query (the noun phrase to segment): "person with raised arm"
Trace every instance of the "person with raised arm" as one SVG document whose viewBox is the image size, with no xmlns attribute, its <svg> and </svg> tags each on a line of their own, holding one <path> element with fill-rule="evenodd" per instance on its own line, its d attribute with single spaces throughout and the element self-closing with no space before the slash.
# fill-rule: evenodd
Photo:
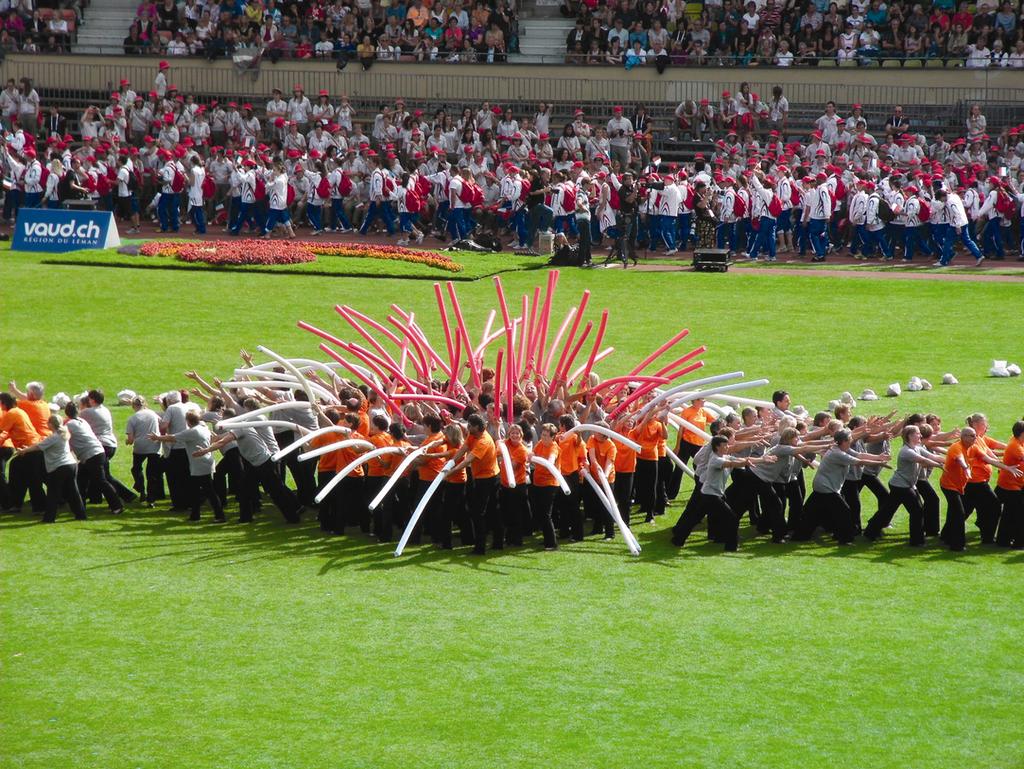
<svg viewBox="0 0 1024 769">
<path fill-rule="evenodd" d="M 200 521 L 200 509 L 204 498 L 208 501 L 214 514 L 214 520 L 221 523 L 226 521 L 221 501 L 214 489 L 213 476 L 215 465 L 214 458 L 202 450 L 210 447 L 211 435 L 209 428 L 202 422 L 201 415 L 195 411 L 190 411 L 185 414 L 186 429 L 177 433 L 161 435 L 154 430 L 147 436 L 150 441 L 183 446 L 188 454 L 189 466 L 188 492 L 190 497 L 191 507 L 189 520 L 195 522 Z"/>
</svg>

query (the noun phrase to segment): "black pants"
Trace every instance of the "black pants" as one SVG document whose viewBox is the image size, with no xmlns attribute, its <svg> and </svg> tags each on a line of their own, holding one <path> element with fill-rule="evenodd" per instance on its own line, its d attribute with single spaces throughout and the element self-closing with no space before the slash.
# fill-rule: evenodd
<svg viewBox="0 0 1024 769">
<path fill-rule="evenodd" d="M 518 484 L 514 489 L 502 485 L 499 492 L 499 507 L 504 528 L 505 544 L 517 547 L 523 545 L 523 532 L 530 518 L 529 487 L 524 484 Z"/>
<path fill-rule="evenodd" d="M 570 490 L 570 495 L 558 495 L 556 503 L 559 533 L 564 538 L 569 538 L 575 541 L 581 541 L 584 535 L 583 516 L 580 505 L 581 501 L 581 482 L 577 471 L 563 476 Z"/>
<path fill-rule="evenodd" d="M 967 484 L 963 495 L 965 519 L 973 512 L 977 512 L 976 525 L 981 534 L 981 541 L 985 544 L 993 544 L 998 525 L 1000 512 L 1000 504 L 988 482 L 973 482 Z"/>
<path fill-rule="evenodd" d="M 701 480 L 698 475 L 695 479 L 695 487 L 680 517 L 673 527 L 672 543 L 681 546 L 692 530 L 692 525 L 689 529 L 685 528 L 695 516 L 700 516 L 695 519 L 698 523 L 706 514 L 700 511 L 703 500 Z"/>
<path fill-rule="evenodd" d="M 237 446 L 233 446 L 224 451 L 220 460 L 216 466 L 214 476 L 214 485 L 223 506 L 226 506 L 229 492 L 235 493 L 236 498 L 240 500 L 243 477 L 243 469 L 241 457 Z"/>
<path fill-rule="evenodd" d="M 876 497 L 877 505 L 880 509 L 886 503 L 888 496 L 888 491 L 877 475 L 870 475 L 865 472 L 861 479 L 861 487 L 866 488 Z"/>
<path fill-rule="evenodd" d="M 674 464 L 669 479 L 666 485 L 666 490 L 669 499 L 675 499 L 678 495 L 681 485 L 684 472 Z M 687 441 L 680 441 L 679 445 L 676 452 L 679 458 L 684 464 L 688 464 L 692 458 L 696 453 L 701 448 Z"/>
<path fill-rule="evenodd" d="M 657 460 L 642 459 L 638 458 L 636 464 L 634 477 L 635 491 L 641 514 L 648 520 L 653 519 L 657 498 L 658 473 L 659 469 Z"/>
<path fill-rule="evenodd" d="M 445 480 L 434 496 L 440 497 L 440 505 L 437 509 L 438 514 L 434 520 L 435 527 L 432 536 L 435 542 L 445 549 L 453 548 L 452 530 L 455 523 L 459 526 L 461 540 L 464 545 L 475 544 L 475 522 L 471 519 L 467 520 L 466 505 L 467 482 L 452 482 Z"/>
<path fill-rule="evenodd" d="M 43 519 L 44 522 L 55 522 L 58 508 L 62 500 L 66 501 L 75 518 L 80 520 L 86 518 L 84 505 L 77 484 L 77 466 L 73 464 L 60 466 L 46 475 L 46 507 Z"/>
<path fill-rule="evenodd" d="M 100 453 L 80 463 L 77 478 L 78 489 L 83 498 L 87 497 L 84 490 L 91 488 L 98 489 L 112 512 L 121 510 L 123 506 L 122 502 L 115 488 L 109 481 L 105 472 L 107 459 L 104 453 Z"/>
<path fill-rule="evenodd" d="M 773 542 L 781 542 L 787 534 L 787 526 L 783 511 L 782 503 L 775 484 L 763 480 L 754 473 L 750 473 L 752 491 L 760 506 L 760 517 L 757 530 L 771 533 Z"/>
<path fill-rule="evenodd" d="M 436 534 L 436 522 L 441 514 L 442 496 L 440 488 L 431 498 L 411 534 L 408 544 L 420 544 L 422 532 L 426 531 L 432 538 Z M 414 500 L 411 506 L 414 511 L 433 481 L 421 479 L 416 481 Z"/>
<path fill-rule="evenodd" d="M 924 511 L 924 532 L 926 536 L 938 536 L 940 528 L 940 504 L 939 497 L 930 483 L 926 480 L 922 479 L 917 482 L 917 490 L 921 498 Z"/>
<path fill-rule="evenodd" d="M 340 494 L 337 484 L 322 501 L 319 506 L 318 519 L 321 531 L 334 531 L 334 525 L 338 518 L 338 498 Z M 336 475 L 336 471 L 318 471 L 318 480 L 317 493 L 319 494 Z"/>
<path fill-rule="evenodd" d="M 731 483 L 727 491 L 727 502 L 740 520 L 745 513 L 749 515 L 751 525 L 758 527 L 760 533 L 766 533 L 768 529 L 761 530 L 759 515 L 759 498 L 757 493 L 756 478 L 751 470 L 744 468 L 735 468 L 731 474 Z"/>
<path fill-rule="evenodd" d="M 295 482 L 296 493 L 302 505 L 311 507 L 315 505 L 314 498 L 317 492 L 317 485 L 315 475 L 315 465 L 309 461 L 302 462 L 298 458 L 301 452 L 293 451 L 284 458 L 283 463 L 291 473 Z M 295 441 L 298 437 L 294 431 L 280 434 L 287 441 L 283 443 L 279 442 L 282 447 L 290 444 Z M 284 471 L 282 467 L 282 480 L 284 477 Z"/>
<path fill-rule="evenodd" d="M 174 448 L 170 450 L 165 462 L 165 469 L 169 494 L 173 510 L 189 510 L 190 504 L 188 493 L 190 472 L 189 467 L 187 449 Z"/>
<path fill-rule="evenodd" d="M 298 522 L 300 505 L 293 492 L 284 485 L 281 479 L 275 462 L 268 460 L 258 466 L 245 462 L 245 478 L 243 484 L 243 499 L 240 503 L 240 522 L 251 522 L 256 509 L 260 484 L 269 495 L 287 522 Z"/>
<path fill-rule="evenodd" d="M 196 521 L 200 520 L 200 509 L 204 499 L 208 501 L 216 519 L 223 522 L 224 516 L 223 508 L 214 487 L 213 474 L 199 476 L 193 475 L 189 477 L 191 497 L 191 511 L 190 520 Z"/>
<path fill-rule="evenodd" d="M 819 526 L 833 531 L 835 538 L 842 544 L 848 544 L 852 542 L 856 534 L 853 526 L 852 513 L 840 493 L 824 493 L 812 491 L 806 502 L 798 526 L 792 539 L 802 541 L 810 540 Z"/>
<path fill-rule="evenodd" d="M 557 542 L 553 520 L 552 513 L 556 493 L 561 493 L 558 486 L 530 486 L 530 507 L 533 518 L 534 529 L 542 532 L 545 548 L 552 549 L 557 548 Z"/>
<path fill-rule="evenodd" d="M 578 249 L 579 260 L 581 265 L 587 265 L 591 263 L 592 259 L 592 255 L 591 251 L 592 247 L 590 225 L 590 218 L 584 219 L 577 218 L 577 224 L 579 232 Z"/>
<path fill-rule="evenodd" d="M 474 479 L 473 486 L 470 493 L 469 508 L 474 530 L 474 554 L 483 554 L 486 550 L 486 539 L 487 529 L 491 527 L 493 534 L 492 544 L 495 549 L 502 549 L 504 535 L 501 517 L 498 513 L 496 504 L 497 498 L 498 476 L 483 479 Z"/>
<path fill-rule="evenodd" d="M 953 551 L 961 551 L 965 549 L 966 543 L 966 516 L 963 495 L 953 490 L 942 488 L 942 493 L 947 503 L 946 519 L 940 536 Z"/>
<path fill-rule="evenodd" d="M 802 469 L 794 479 L 789 481 L 784 485 L 785 495 L 784 499 L 788 507 L 788 519 L 787 528 L 792 532 L 797 528 L 797 524 L 803 515 L 805 503 L 806 493 Z"/>
<path fill-rule="evenodd" d="M 584 504 L 584 511 L 586 516 L 594 520 L 593 534 L 602 533 L 605 537 L 614 536 L 614 521 L 602 500 L 586 480 L 581 490 Z"/>
<path fill-rule="evenodd" d="M 844 483 L 840 492 L 844 500 L 851 511 L 851 519 L 855 529 L 858 533 L 862 531 L 861 511 L 862 511 L 860 496 L 862 484 L 860 479 L 847 479 Z"/>
<path fill-rule="evenodd" d="M 369 511 L 369 504 L 377 495 L 388 480 L 388 476 L 366 476 L 363 485 L 363 503 L 372 519 L 372 529 L 379 541 L 390 541 L 393 537 L 393 524 L 392 517 L 393 505 L 386 505 L 384 500 L 373 511 Z"/>
<path fill-rule="evenodd" d="M 613 492 L 620 515 L 628 527 L 630 521 L 630 516 L 632 501 L 632 497 L 634 478 L 634 473 L 616 472 L 613 488 Z"/>
<path fill-rule="evenodd" d="M 22 506 L 27 492 L 33 512 L 41 513 L 46 510 L 47 496 L 43 486 L 43 481 L 45 477 L 45 462 L 42 452 L 34 451 L 12 459 L 9 465 L 9 483 L 8 490 L 11 508 L 18 511 Z"/>
<path fill-rule="evenodd" d="M 339 516 L 344 526 L 358 526 L 361 532 L 368 534 L 371 530 L 371 517 L 367 506 L 364 502 L 364 493 L 363 489 L 364 479 L 363 475 L 348 474 L 339 484 L 336 488 L 340 493 L 339 498 Z"/>
<path fill-rule="evenodd" d="M 901 487 L 890 484 L 887 502 L 872 516 L 864 530 L 864 536 L 872 540 L 876 539 L 880 534 L 882 529 L 890 524 L 895 513 L 901 505 L 906 508 L 909 518 L 910 544 L 915 545 L 923 545 L 925 540 L 924 529 L 924 509 L 918 496 L 916 486 L 912 488 Z"/>
<path fill-rule="evenodd" d="M 8 461 L 13 456 L 13 448 L 9 447 L 0 447 L 0 510 L 5 510 L 11 507 L 9 491 L 7 480 L 6 466 Z"/>
<path fill-rule="evenodd" d="M 673 464 L 667 455 L 663 457 L 659 457 L 658 462 L 658 478 L 656 484 L 656 498 L 654 511 L 655 515 L 663 515 L 669 503 L 667 492 L 668 481 L 672 472 Z"/>
<path fill-rule="evenodd" d="M 1019 548 L 1024 547 L 1024 490 L 1010 490 L 997 486 L 995 493 L 1002 506 L 997 533 L 995 538 L 996 544 L 1006 547 L 1013 546 Z"/>
<path fill-rule="evenodd" d="M 674 529 L 674 541 L 681 546 L 689 536 L 693 529 L 706 516 L 715 519 L 714 528 L 718 533 L 726 551 L 735 551 L 738 547 L 738 525 L 739 519 L 728 504 L 724 497 L 701 493 L 698 505 L 688 505 Z"/>
<path fill-rule="evenodd" d="M 107 480 L 115 489 L 122 500 L 126 502 L 130 502 L 136 498 L 136 494 L 124 484 L 113 476 L 110 470 L 110 462 L 116 454 L 116 447 L 112 447 L 104 446 L 105 461 L 104 465 L 104 469 Z"/>
<path fill-rule="evenodd" d="M 132 474 L 135 491 L 148 502 L 152 503 L 159 498 L 158 492 L 162 492 L 163 488 L 161 461 L 159 454 L 137 454 L 133 454 Z"/>
</svg>

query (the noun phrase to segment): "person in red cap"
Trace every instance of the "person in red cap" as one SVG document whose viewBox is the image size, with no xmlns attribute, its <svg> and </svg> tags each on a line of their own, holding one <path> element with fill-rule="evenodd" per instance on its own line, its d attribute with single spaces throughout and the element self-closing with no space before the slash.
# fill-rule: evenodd
<svg viewBox="0 0 1024 769">
<path fill-rule="evenodd" d="M 819 262 L 825 261 L 829 244 L 828 240 L 829 226 L 833 210 L 833 199 L 831 191 L 828 185 L 828 174 L 820 172 L 813 179 L 814 185 L 805 198 L 802 220 L 804 225 L 807 229 L 807 236 L 815 254 L 812 261 Z"/>
<path fill-rule="evenodd" d="M 858 190 L 854 195 L 850 203 L 849 216 L 850 221 L 855 227 L 860 242 L 863 258 L 871 258 L 876 245 L 887 261 L 893 260 L 893 252 L 885 231 L 887 222 L 883 219 L 883 207 L 888 210 L 891 217 L 892 210 L 888 203 L 884 203 L 873 182 L 862 178 L 858 183 Z"/>
<path fill-rule="evenodd" d="M 158 67 L 158 71 L 154 79 L 154 87 L 153 89 L 156 93 L 158 99 L 162 100 L 166 96 L 168 83 L 167 76 L 170 69 L 170 65 L 168 61 L 164 60 L 159 62 Z"/>
<path fill-rule="evenodd" d="M 162 147 L 158 152 L 162 163 L 158 174 L 160 182 L 160 195 L 157 206 L 161 232 L 172 232 L 177 233 L 179 230 L 180 196 L 186 185 L 185 175 L 180 165 L 174 158 L 170 150 Z"/>
<path fill-rule="evenodd" d="M 987 180 L 988 192 L 978 210 L 976 220 L 983 223 L 981 246 L 984 256 L 992 257 L 996 260 L 1002 261 L 1005 257 L 1003 245 L 1002 224 L 1004 218 L 1011 221 L 1016 208 L 1010 195 L 1005 191 L 1002 179 L 997 176 L 990 176 Z"/>
<path fill-rule="evenodd" d="M 629 149 L 635 132 L 631 121 L 623 116 L 623 107 L 615 106 L 612 111 L 614 116 L 608 121 L 606 128 L 609 139 L 610 152 L 613 160 L 618 160 L 620 168 L 625 168 L 629 165 L 630 157 Z"/>
<path fill-rule="evenodd" d="M 290 239 L 296 238 L 289 210 L 289 183 L 284 162 L 275 159 L 266 189 L 268 201 L 268 215 L 263 230 L 262 239 L 269 239 L 278 225 L 282 226 Z"/>
<path fill-rule="evenodd" d="M 380 159 L 374 151 L 366 152 L 370 169 L 368 190 L 369 204 L 366 215 L 359 230 L 360 235 L 366 235 L 370 226 L 378 217 L 384 221 L 389 237 L 395 233 L 395 223 L 390 201 L 395 182 L 388 173 L 381 165 Z"/>
</svg>

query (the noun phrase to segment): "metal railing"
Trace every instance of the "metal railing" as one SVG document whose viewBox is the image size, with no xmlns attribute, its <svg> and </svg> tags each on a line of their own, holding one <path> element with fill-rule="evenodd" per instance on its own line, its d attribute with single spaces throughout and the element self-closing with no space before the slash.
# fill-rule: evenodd
<svg viewBox="0 0 1024 769">
<path fill-rule="evenodd" d="M 276 86 L 287 93 L 300 81 L 309 95 L 323 88 L 335 95 L 346 93 L 355 99 L 382 100 L 403 96 L 408 101 L 443 104 L 489 101 L 496 103 L 548 101 L 557 103 L 606 105 L 611 102 L 676 104 L 685 99 L 717 101 L 722 88 L 734 88 L 743 79 L 767 100 L 774 85 L 781 85 L 791 104 L 822 104 L 828 100 L 877 104 L 952 105 L 967 101 L 1018 103 L 1024 80 L 1024 72 L 1007 70 L 857 67 L 751 68 L 715 67 L 689 68 L 671 67 L 660 77 L 651 66 L 626 72 L 617 68 L 534 65 L 483 65 L 423 63 L 378 63 L 366 72 L 355 62 L 340 71 L 329 61 L 263 63 L 258 72 L 241 75 L 229 61 L 212 62 L 191 58 L 173 60 L 170 79 L 183 92 L 227 100 L 264 100 Z M 129 78 L 137 89 L 149 89 L 156 71 L 154 57 L 114 57 L 9 55 L 0 65 L 0 77 L 29 76 L 50 93 L 61 97 L 92 98 L 114 89 L 120 78 Z"/>
</svg>

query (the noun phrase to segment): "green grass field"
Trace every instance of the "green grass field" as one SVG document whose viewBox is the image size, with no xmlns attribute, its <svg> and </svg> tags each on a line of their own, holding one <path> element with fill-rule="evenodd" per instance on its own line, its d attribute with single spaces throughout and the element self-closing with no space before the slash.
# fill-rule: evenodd
<svg viewBox="0 0 1024 769">
<path fill-rule="evenodd" d="M 994 768 L 1022 767 L 1020 606 L 1024 598 L 1021 553 L 983 549 L 971 523 L 967 554 L 905 547 L 905 514 L 880 543 L 840 551 L 826 542 L 773 546 L 758 538 L 725 556 L 698 531 L 683 552 L 668 545 L 666 531 L 681 510 L 678 503 L 656 525 L 635 527 L 644 553 L 631 559 L 620 541 L 570 545 L 553 554 L 530 548 L 481 558 L 412 547 L 403 559 L 359 536 L 323 539 L 313 522 L 288 528 L 267 512 L 254 526 L 190 524 L 159 509 L 112 518 L 96 510 L 88 522 L 41 526 L 28 514 L 0 520 L 0 766 L 22 769 L 172 767 L 577 767 Z M 986 410 L 999 437 L 1024 413 L 1021 381 L 986 379 L 991 359 L 1020 356 L 1019 336 L 1007 321 L 1021 302 L 1018 285 L 763 275 L 750 271 L 718 275 L 563 271 L 553 314 L 559 318 L 585 287 L 593 291 L 590 318 L 607 306 L 612 314 L 606 341 L 618 349 L 603 374 L 620 373 L 683 325 L 708 348 L 707 369 L 768 377 L 813 412 L 841 393 L 954 372 L 962 383 L 875 404 L 876 410 L 935 410 L 952 426 L 971 410 Z M 341 330 L 332 306 L 343 302 L 380 317 L 394 301 L 413 311 L 431 334 L 440 333 L 428 282 L 45 265 L 36 257 L 5 253 L 0 308 L 4 343 L 0 377 L 45 380 L 51 392 L 131 388 L 148 395 L 185 384 L 181 372 L 225 373 L 236 365 L 238 348 L 264 344 L 285 355 L 315 356 L 316 340 L 294 326 L 298 318 Z M 458 285 L 467 320 L 477 330 L 495 302 L 491 279 Z M 505 289 L 517 297 L 545 279 L 543 271 L 504 274 Z M 121 448 L 114 473 L 127 480 L 127 452 Z"/>
</svg>

